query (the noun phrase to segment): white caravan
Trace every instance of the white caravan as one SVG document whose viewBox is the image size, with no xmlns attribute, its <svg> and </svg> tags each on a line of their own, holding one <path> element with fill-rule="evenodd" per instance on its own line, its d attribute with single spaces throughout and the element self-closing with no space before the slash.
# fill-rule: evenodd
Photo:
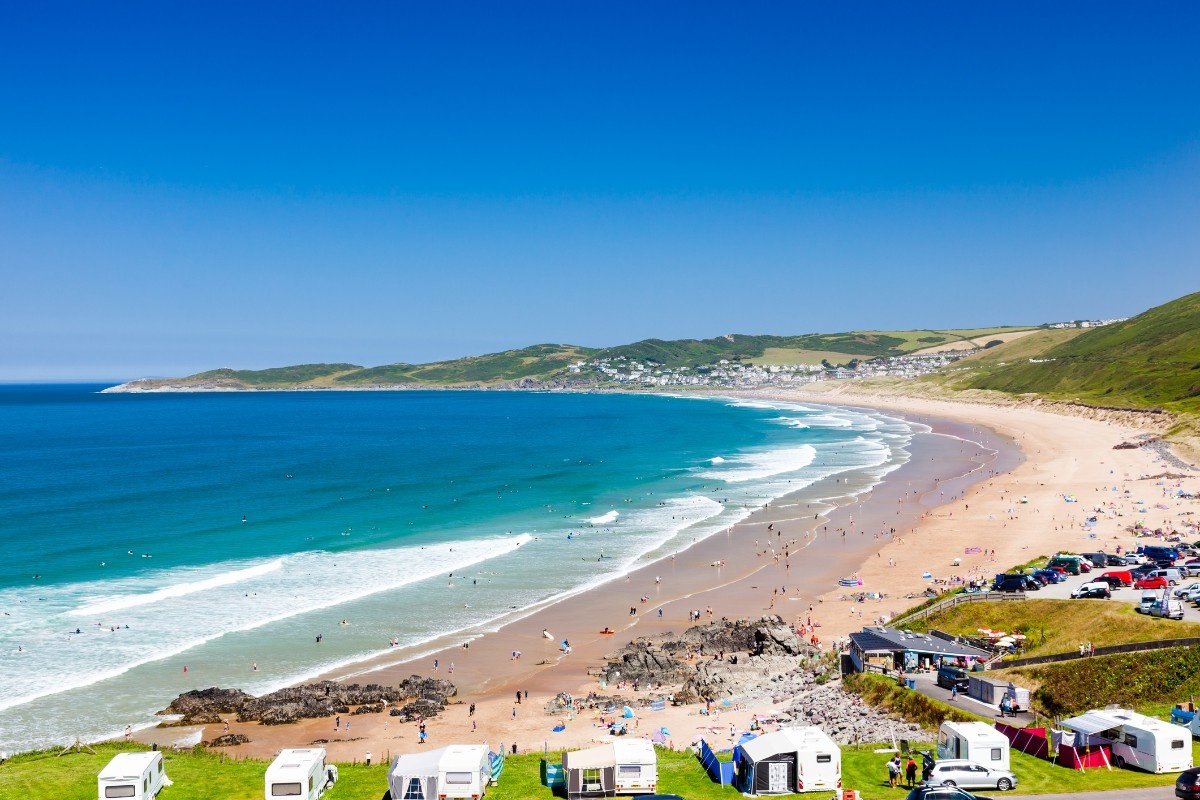
<svg viewBox="0 0 1200 800">
<path fill-rule="evenodd" d="M 1094 710 L 1063 722 L 1064 727 L 1086 737 L 1084 743 L 1091 745 L 1110 745 L 1114 764 L 1119 767 L 1131 766 L 1156 774 L 1181 772 L 1193 766 L 1190 738 L 1180 726 L 1120 708 Z"/>
<path fill-rule="evenodd" d="M 1010 770 L 1010 741 L 992 726 L 982 722 L 961 722 L 945 721 L 940 727 L 937 744 L 937 759 L 965 759 L 990 769 Z"/>
<path fill-rule="evenodd" d="M 98 797 L 102 800 L 113 798 L 132 798 L 136 800 L 151 800 L 156 797 L 163 787 L 171 785 L 171 781 L 165 775 L 162 753 L 157 751 L 150 752 L 125 752 L 117 754 L 98 775 Z"/>
<path fill-rule="evenodd" d="M 438 798 L 466 798 L 470 800 L 476 800 L 484 795 L 491 778 L 491 773 L 488 748 L 484 745 L 450 745 L 445 747 L 438 763 Z"/>
<path fill-rule="evenodd" d="M 272 800 L 279 798 L 300 798 L 304 800 L 318 800 L 329 786 L 336 782 L 338 775 L 336 766 L 326 764 L 326 752 L 324 748 L 283 749 L 267 769 L 265 777 L 265 799 Z"/>
<path fill-rule="evenodd" d="M 614 786 L 615 793 L 620 794 L 655 793 L 657 781 L 657 757 L 652 742 L 644 739 L 626 739 L 616 739 L 611 743 L 614 750 L 616 768 Z"/>
</svg>

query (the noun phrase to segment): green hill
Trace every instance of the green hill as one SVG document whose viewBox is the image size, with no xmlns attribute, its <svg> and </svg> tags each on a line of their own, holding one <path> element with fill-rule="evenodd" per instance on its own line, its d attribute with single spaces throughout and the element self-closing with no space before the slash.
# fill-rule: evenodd
<svg viewBox="0 0 1200 800">
<path fill-rule="evenodd" d="M 542 344 L 516 350 L 418 365 L 400 364 L 361 369 L 338 376 L 335 380 L 339 386 L 361 386 L 396 384 L 465 385 L 481 384 L 487 385 L 517 381 L 524 379 L 545 380 L 560 376 L 573 363 L 591 358 L 596 351 L 572 345 Z"/>
<path fill-rule="evenodd" d="M 1093 405 L 1165 408 L 1175 412 L 1200 413 L 1200 293 L 1194 293 L 1150 310 L 1125 321 L 1081 332 L 1064 341 L 1053 343 L 1053 335 L 1040 340 L 1049 346 L 1040 353 L 1033 352 L 1035 335 L 1007 344 L 957 365 L 954 388 L 992 389 L 1010 393 L 1035 393 L 1057 400 L 1076 400 Z"/>
<path fill-rule="evenodd" d="M 689 339 L 675 340 L 650 339 L 601 350 L 595 354 L 596 358 L 618 359 L 623 357 L 631 361 L 650 362 L 669 368 L 706 366 L 724 360 L 759 363 L 765 356 L 770 363 L 819 363 L 822 358 L 840 362 L 861 359 L 902 355 L 949 342 L 964 341 L 988 335 L 1030 330 L 1028 327 L 997 327 L 960 330 L 864 331 L 794 336 L 733 334 L 702 340 Z"/>
</svg>

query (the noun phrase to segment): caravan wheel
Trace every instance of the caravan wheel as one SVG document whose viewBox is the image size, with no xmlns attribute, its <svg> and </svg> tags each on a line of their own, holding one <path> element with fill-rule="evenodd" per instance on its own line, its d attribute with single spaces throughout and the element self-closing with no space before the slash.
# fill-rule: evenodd
<svg viewBox="0 0 1200 800">
<path fill-rule="evenodd" d="M 1125 759 L 1121 756 L 1114 756 L 1114 764 L 1119 768 L 1124 769 L 1126 765 Z"/>
</svg>

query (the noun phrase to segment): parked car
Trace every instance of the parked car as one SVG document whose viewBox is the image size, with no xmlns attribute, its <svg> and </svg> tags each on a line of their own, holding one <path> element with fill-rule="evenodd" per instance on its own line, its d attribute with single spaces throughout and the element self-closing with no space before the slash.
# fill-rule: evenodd
<svg viewBox="0 0 1200 800">
<path fill-rule="evenodd" d="M 1175 796 L 1184 800 L 1200 800 L 1200 767 L 1193 767 L 1182 772 L 1178 777 L 1175 784 Z"/>
<path fill-rule="evenodd" d="M 936 679 L 936 684 L 941 687 L 949 689 L 957 685 L 960 691 L 966 691 L 969 687 L 969 678 L 967 672 L 961 668 L 950 666 L 943 666 L 938 668 Z"/>
<path fill-rule="evenodd" d="M 923 782 L 927 784 L 947 786 L 960 786 L 964 788 L 993 788 L 1003 791 L 1008 791 L 1017 785 L 1017 778 L 1011 771 L 986 767 L 966 759 L 944 759 L 935 763 L 929 777 Z"/>
<path fill-rule="evenodd" d="M 1148 613 L 1150 608 L 1159 601 L 1159 592 L 1151 590 L 1143 590 L 1141 594 L 1138 608 L 1135 610 L 1139 613 Z"/>
<path fill-rule="evenodd" d="M 1154 602 L 1149 608 L 1147 612 L 1150 616 L 1159 617 L 1176 620 L 1182 620 L 1184 616 L 1184 610 L 1181 602 L 1176 598 L 1172 598 L 1168 597 L 1166 600 L 1160 599 Z"/>
<path fill-rule="evenodd" d="M 1086 598 L 1092 598 L 1107 599 L 1111 598 L 1111 586 L 1106 582 L 1097 580 L 1080 586 L 1071 593 L 1071 598 L 1075 599 Z"/>
<path fill-rule="evenodd" d="M 1034 578 L 1040 579 L 1044 578 L 1046 583 L 1057 583 L 1066 580 L 1065 574 L 1056 570 L 1048 569 L 1037 569 L 1032 574 Z"/>
<path fill-rule="evenodd" d="M 992 588 L 994 591 L 1007 592 L 1020 592 L 1024 591 L 1037 590 L 1041 588 L 1041 584 L 1031 576 L 1018 574 L 1005 574 L 998 575 Z"/>
<path fill-rule="evenodd" d="M 1082 553 L 1081 555 L 1089 561 L 1093 567 L 1108 567 L 1111 563 L 1110 558 L 1106 553 L 1100 552 L 1094 552 L 1090 553 Z"/>
<path fill-rule="evenodd" d="M 906 800 L 992 800 L 989 798 L 973 794 L 955 786 L 933 785 L 926 785 L 922 784 L 912 789 L 906 796 Z"/>
<path fill-rule="evenodd" d="M 1150 590 L 1167 588 L 1169 584 L 1166 579 L 1160 576 L 1154 577 L 1145 577 L 1140 579 L 1134 583 L 1134 588 L 1143 590 L 1152 589 Z"/>
<path fill-rule="evenodd" d="M 1174 596 L 1182 598 L 1186 594 L 1190 594 L 1193 590 L 1200 589 L 1200 582 L 1193 582 L 1184 586 L 1175 588 L 1172 592 Z"/>
<path fill-rule="evenodd" d="M 1132 572 L 1128 570 L 1111 570 L 1095 578 L 1096 581 L 1103 581 L 1109 584 L 1113 588 L 1128 586 L 1132 586 L 1135 580 Z"/>
</svg>

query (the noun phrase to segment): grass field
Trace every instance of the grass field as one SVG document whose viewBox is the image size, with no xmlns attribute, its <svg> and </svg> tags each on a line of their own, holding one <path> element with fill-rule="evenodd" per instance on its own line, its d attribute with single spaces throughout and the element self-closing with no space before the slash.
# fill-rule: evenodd
<svg viewBox="0 0 1200 800">
<path fill-rule="evenodd" d="M 1091 641 L 1096 647 L 1125 643 L 1200 636 L 1200 624 L 1168 620 L 1137 614 L 1129 603 L 1094 600 L 1050 600 L 1028 599 L 1024 602 L 1004 603 L 970 603 L 948 609 L 926 620 L 914 620 L 905 626 L 915 631 L 933 628 L 958 635 L 976 635 L 979 628 L 1026 634 L 1027 649 L 1022 655 L 1039 655 L 1074 651 L 1082 641 Z M 1132 589 L 1121 589 L 1128 597 L 1135 596 Z"/>
<path fill-rule="evenodd" d="M 96 775 L 117 751 L 142 749 L 122 743 L 95 745 L 95 754 L 74 751 L 59 758 L 53 751 L 19 755 L 0 767 L 0 797 L 27 800 L 93 800 L 96 796 Z M 267 762 L 258 760 L 233 760 L 201 750 L 165 753 L 166 772 L 175 784 L 163 790 L 159 800 L 257 800 L 263 797 L 263 781 Z M 1021 782 L 1013 794 L 1085 791 L 1172 785 L 1174 775 L 1155 775 L 1127 770 L 1093 770 L 1082 774 L 1018 753 L 1012 753 L 1013 770 Z M 689 800 L 734 800 L 742 795 L 731 788 L 712 783 L 692 753 L 658 750 L 659 791 L 678 794 Z M 869 800 L 902 800 L 908 789 L 887 787 L 885 763 L 890 754 L 874 752 L 876 745 L 842 747 L 843 787 L 858 790 Z M 541 753 L 508 757 L 501 781 L 486 793 L 491 800 L 549 800 L 556 795 L 540 783 Z M 340 780 L 325 796 L 326 800 L 381 800 L 386 790 L 387 765 L 339 765 Z M 932 749 L 932 743 L 909 743 L 913 750 Z M 550 751 L 551 762 L 561 763 L 561 751 Z"/>
</svg>

